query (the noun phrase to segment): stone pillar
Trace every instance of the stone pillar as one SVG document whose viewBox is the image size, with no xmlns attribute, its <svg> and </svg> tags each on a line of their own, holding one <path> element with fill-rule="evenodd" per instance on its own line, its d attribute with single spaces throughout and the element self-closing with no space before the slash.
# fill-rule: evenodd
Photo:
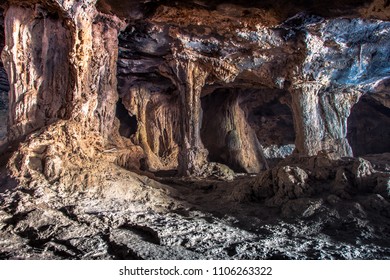
<svg viewBox="0 0 390 280">
<path fill-rule="evenodd" d="M 116 134 L 112 131 L 114 128 L 116 105 L 118 100 L 117 83 L 117 71 L 118 49 L 118 32 L 119 26 L 111 23 L 109 19 L 99 17 L 99 20 L 95 20 L 92 27 L 93 41 L 93 61 L 91 69 L 92 75 L 92 86 L 91 90 L 97 97 L 97 104 L 95 114 L 97 118 L 99 131 L 106 141 L 112 140 L 109 138 L 115 138 Z"/>
<path fill-rule="evenodd" d="M 10 141 L 17 140 L 36 130 L 62 119 L 71 119 L 79 123 L 84 131 L 98 131 L 105 140 L 109 138 L 115 117 L 115 107 L 118 96 L 117 89 L 116 67 L 118 52 L 118 30 L 122 28 L 124 23 L 114 17 L 107 20 L 96 11 L 95 1 L 76 1 L 58 2 L 47 7 L 45 1 L 27 6 L 12 5 L 6 10 L 5 21 L 5 32 L 6 42 L 2 55 L 4 65 L 9 77 L 10 86 L 9 131 L 8 136 Z"/>
<path fill-rule="evenodd" d="M 296 150 L 300 155 L 307 156 L 315 155 L 320 151 L 324 150 L 335 153 L 340 156 L 352 156 L 352 150 L 346 138 L 347 132 L 347 119 L 350 113 L 352 107 L 360 97 L 360 93 L 355 91 L 341 91 L 334 90 L 330 92 L 322 90 L 321 85 L 314 83 L 307 83 L 296 89 L 292 90 L 292 108 L 296 133 Z"/>
<path fill-rule="evenodd" d="M 208 72 L 195 62 L 190 60 L 185 61 L 181 60 L 175 60 L 175 64 L 172 68 L 177 76 L 177 84 L 180 96 L 181 112 L 181 139 L 179 157 L 178 164 L 179 162 L 179 174 L 184 176 L 201 175 L 207 164 L 207 158 L 208 152 L 204 147 L 201 138 L 200 131 L 202 120 L 201 95 L 202 89 L 205 84 Z"/>
<path fill-rule="evenodd" d="M 146 165 L 149 171 L 157 171 L 163 169 L 163 166 L 159 158 L 153 151 L 149 144 L 148 138 L 147 125 L 148 121 L 147 116 L 147 109 L 150 102 L 151 96 L 150 91 L 147 87 L 139 86 L 131 89 L 129 95 L 123 98 L 123 103 L 128 110 L 137 116 L 138 126 L 137 137 L 138 143 L 144 151 L 146 159 Z"/>
<path fill-rule="evenodd" d="M 56 179 L 63 170 L 80 170 L 94 160 L 101 150 L 105 148 L 114 127 L 115 113 L 115 106 L 117 98 L 116 79 L 117 41 L 118 30 L 122 28 L 125 23 L 114 16 L 102 15 L 95 9 L 96 0 L 87 0 L 51 1 L 49 6 L 44 0 L 30 2 L 16 1 L 6 9 L 5 22 L 5 31 L 6 43 L 1 57 L 10 80 L 9 141 L 19 141 L 32 132 L 37 130 L 37 135 L 26 140 L 25 145 L 16 152 L 10 162 L 10 169 L 14 176 L 29 178 L 35 173 L 44 173 L 47 179 Z M 30 164 L 39 160 L 42 164 Z M 34 153 L 39 154 L 35 159 Z M 39 165 L 43 168 L 34 168 Z M 103 19 L 107 16 L 109 20 Z"/>
</svg>

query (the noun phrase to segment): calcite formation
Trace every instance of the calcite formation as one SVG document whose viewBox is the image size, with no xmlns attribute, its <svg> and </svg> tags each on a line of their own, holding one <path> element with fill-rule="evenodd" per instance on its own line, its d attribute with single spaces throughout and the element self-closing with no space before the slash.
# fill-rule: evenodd
<svg viewBox="0 0 390 280">
<path fill-rule="evenodd" d="M 50 125 L 57 125 L 59 120 L 74 120 L 83 128 L 83 133 L 98 133 L 103 146 L 117 146 L 140 145 L 144 154 L 141 158 L 142 168 L 150 171 L 177 170 L 181 175 L 210 176 L 208 164 L 214 160 L 238 172 L 257 173 L 267 168 L 276 159 L 271 155 L 285 157 L 293 152 L 303 156 L 314 155 L 323 150 L 334 152 L 341 156 L 353 156 L 353 151 L 347 137 L 348 131 L 347 122 L 352 108 L 364 94 L 386 110 L 388 104 L 383 85 L 387 83 L 389 50 L 389 23 L 364 14 L 359 18 L 331 17 L 327 18 L 302 12 L 282 20 L 274 10 L 257 7 L 242 7 L 232 4 L 216 3 L 215 9 L 209 10 L 198 3 L 168 6 L 156 4 L 149 13 L 145 3 L 132 3 L 135 14 L 124 15 L 116 12 L 116 2 L 37 2 L 10 1 L 5 7 L 4 17 L 5 43 L 2 57 L 9 76 L 10 89 L 9 100 L 8 139 L 12 141 L 21 139 L 32 132 Z M 280 115 L 277 109 L 268 116 L 264 116 L 268 101 L 280 107 L 284 114 Z M 119 108 L 127 122 L 121 124 L 122 136 L 119 131 L 117 117 Z M 270 118 L 282 118 L 286 118 L 270 125 Z M 384 144 L 378 152 L 388 152 L 388 144 Z M 350 142 L 357 143 L 354 137 L 351 131 Z M 359 156 L 364 148 L 355 147 Z"/>
<path fill-rule="evenodd" d="M 18 185 L 32 188 L 43 185 L 79 193 L 125 177 L 134 184 L 139 173 L 152 179 L 138 179 L 146 185 L 155 180 L 179 183 L 175 180 L 194 180 L 203 186 L 202 180 L 220 180 L 229 186 L 231 180 L 241 187 L 228 192 L 226 199 L 240 202 L 260 199 L 268 207 L 280 208 L 284 218 L 299 213 L 305 217 L 321 208 L 326 201 L 333 205 L 360 192 L 373 193 L 370 202 L 364 201 L 369 209 L 377 207 L 388 217 L 389 168 L 388 163 L 390 128 L 390 2 L 385 0 L 365 1 L 340 0 L 315 3 L 311 1 L 210 1 L 76 0 L 1 0 L 0 5 L 0 47 L 2 51 L 0 67 L 0 152 L 3 158 L 3 182 L 9 183 L 15 179 Z M 325 200 L 310 200 L 310 196 L 322 191 L 330 192 Z M 125 235 L 117 229 L 111 238 L 120 244 Z"/>
</svg>

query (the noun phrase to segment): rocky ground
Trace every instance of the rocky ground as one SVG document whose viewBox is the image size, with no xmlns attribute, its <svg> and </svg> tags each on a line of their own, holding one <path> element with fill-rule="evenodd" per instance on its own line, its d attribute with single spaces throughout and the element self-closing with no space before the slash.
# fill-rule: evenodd
<svg viewBox="0 0 390 280">
<path fill-rule="evenodd" d="M 389 199 L 390 173 L 373 170 L 370 163 L 362 159 L 346 159 L 332 160 L 325 156 L 284 162 L 271 170 L 256 176 L 237 176 L 235 180 L 228 182 L 215 179 L 193 180 L 170 177 L 160 177 L 155 180 L 135 174 L 114 165 L 107 166 L 103 181 L 94 188 L 83 189 L 75 183 L 74 189 L 65 188 L 59 183 L 35 182 L 29 186 L 18 185 L 2 172 L 0 202 L 0 256 L 4 259 L 390 259 L 390 204 Z"/>
</svg>

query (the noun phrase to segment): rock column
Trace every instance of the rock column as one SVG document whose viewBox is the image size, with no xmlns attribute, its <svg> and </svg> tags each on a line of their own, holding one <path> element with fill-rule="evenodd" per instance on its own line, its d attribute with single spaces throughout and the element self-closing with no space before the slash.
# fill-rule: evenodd
<svg viewBox="0 0 390 280">
<path fill-rule="evenodd" d="M 305 156 L 310 156 L 315 155 L 320 151 L 324 150 L 328 152 L 336 153 L 339 156 L 352 156 L 352 150 L 346 138 L 347 130 L 347 119 L 350 113 L 351 108 L 358 100 L 360 93 L 352 91 L 330 92 L 322 91 L 320 85 L 314 83 L 304 85 L 300 88 L 292 91 L 292 108 L 294 115 L 294 119 L 296 134 L 296 149 L 299 154 Z"/>
<path fill-rule="evenodd" d="M 204 147 L 201 138 L 200 131 L 202 120 L 201 95 L 202 89 L 205 84 L 208 72 L 195 62 L 190 60 L 185 61 L 179 60 L 175 60 L 174 70 L 178 80 L 177 85 L 180 93 L 181 115 L 181 149 L 179 153 L 179 165 L 178 169 L 180 175 L 192 175 L 194 176 L 201 175 L 207 164 L 207 158 L 208 152 Z"/>
</svg>

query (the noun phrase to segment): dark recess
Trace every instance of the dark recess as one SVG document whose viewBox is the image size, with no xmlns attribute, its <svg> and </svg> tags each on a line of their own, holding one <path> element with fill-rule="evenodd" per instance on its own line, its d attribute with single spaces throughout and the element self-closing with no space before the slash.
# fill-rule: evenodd
<svg viewBox="0 0 390 280">
<path fill-rule="evenodd" d="M 361 156 L 369 154 L 376 154 L 390 152 L 390 109 L 381 104 L 372 97 L 368 96 L 363 96 L 356 105 L 352 108 L 350 116 L 348 119 L 347 128 L 348 126 L 347 138 L 355 156 Z"/>
<path fill-rule="evenodd" d="M 137 121 L 136 116 L 130 116 L 127 110 L 123 104 L 121 99 L 119 99 L 117 103 L 116 112 L 116 117 L 119 119 L 120 123 L 119 132 L 121 136 L 127 138 L 131 138 L 136 133 L 138 129 L 138 125 Z"/>
<path fill-rule="evenodd" d="M 240 118 L 245 118 L 245 121 L 253 130 L 257 138 L 258 143 L 264 148 L 274 145 L 278 147 L 295 143 L 295 134 L 292 111 L 288 106 L 281 101 L 289 94 L 283 90 L 238 88 L 234 89 L 225 88 L 221 88 L 208 95 L 202 97 L 203 120 L 201 132 L 202 141 L 209 152 L 208 156 L 210 161 L 222 163 L 227 165 L 236 172 L 245 172 L 245 168 L 237 163 L 235 159 L 238 155 L 231 154 L 240 144 L 236 143 L 235 129 L 229 132 L 232 123 L 241 123 Z M 242 112 L 236 120 L 232 120 L 232 116 L 236 113 L 237 107 Z M 281 160 L 280 158 L 271 158 L 267 160 L 273 164 Z"/>
<path fill-rule="evenodd" d="M 256 132 L 258 139 L 263 146 L 274 145 L 279 145 L 294 144 L 295 140 L 295 132 L 294 128 L 292 111 L 286 104 L 282 104 L 276 97 L 275 99 L 254 108 L 250 113 L 249 120 Z"/>
</svg>

